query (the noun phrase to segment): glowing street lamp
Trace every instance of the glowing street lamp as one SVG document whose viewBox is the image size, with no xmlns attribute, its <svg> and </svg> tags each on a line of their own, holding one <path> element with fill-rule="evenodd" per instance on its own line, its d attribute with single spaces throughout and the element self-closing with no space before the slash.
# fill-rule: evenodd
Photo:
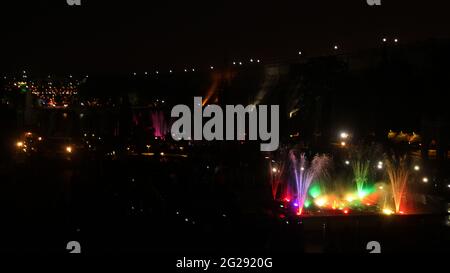
<svg viewBox="0 0 450 273">
<path fill-rule="evenodd" d="M 72 153 L 72 147 L 71 146 L 67 146 L 66 148 L 66 152 L 68 153 Z"/>
<path fill-rule="evenodd" d="M 379 169 L 383 169 L 383 162 L 381 161 L 379 161 L 377 167 Z"/>
<path fill-rule="evenodd" d="M 428 183 L 429 181 L 430 180 L 426 177 L 425 177 L 421 180 L 425 183 Z"/>
<path fill-rule="evenodd" d="M 414 170 L 417 171 L 419 171 L 420 170 L 420 166 L 416 165 L 415 167 L 414 165 Z"/>
<path fill-rule="evenodd" d="M 349 136 L 350 135 L 346 132 L 341 132 L 340 134 L 340 138 L 343 139 L 347 139 Z"/>
</svg>

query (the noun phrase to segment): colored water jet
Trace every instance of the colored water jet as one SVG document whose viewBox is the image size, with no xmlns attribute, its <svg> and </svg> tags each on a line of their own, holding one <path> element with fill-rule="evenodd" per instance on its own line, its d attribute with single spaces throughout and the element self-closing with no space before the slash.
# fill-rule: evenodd
<svg viewBox="0 0 450 273">
<path fill-rule="evenodd" d="M 357 160 L 352 163 L 352 167 L 354 176 L 354 181 L 356 185 L 358 197 L 362 199 L 365 195 L 365 187 L 368 181 L 368 180 L 370 161 L 367 161 Z"/>
<path fill-rule="evenodd" d="M 152 124 L 154 131 L 154 136 L 160 138 L 164 139 L 168 131 L 168 127 L 165 120 L 164 113 L 160 111 L 154 111 L 156 112 L 152 112 L 151 115 Z"/>
<path fill-rule="evenodd" d="M 308 161 L 305 154 L 301 154 L 298 158 L 292 150 L 290 153 L 290 157 L 292 165 L 294 179 L 296 190 L 298 209 L 297 214 L 301 215 L 308 195 L 308 191 L 311 184 L 314 178 L 318 177 L 324 173 L 329 161 L 328 157 L 324 155 L 318 156 L 320 155 L 315 156 L 311 162 Z"/>
<path fill-rule="evenodd" d="M 405 199 L 406 195 L 406 190 L 408 181 L 410 173 L 407 162 L 406 157 L 402 157 L 399 159 L 393 158 L 390 160 L 386 160 L 387 172 L 391 186 L 392 192 L 393 197 L 395 205 L 395 212 L 398 213 L 401 211 L 402 203 Z"/>
</svg>

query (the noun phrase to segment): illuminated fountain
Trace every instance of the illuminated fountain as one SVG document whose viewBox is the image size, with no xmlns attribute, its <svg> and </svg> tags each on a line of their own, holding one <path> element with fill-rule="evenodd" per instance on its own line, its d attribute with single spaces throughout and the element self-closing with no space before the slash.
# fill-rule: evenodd
<svg viewBox="0 0 450 273">
<path fill-rule="evenodd" d="M 356 184 L 358 197 L 363 198 L 366 194 L 365 189 L 366 183 L 367 185 L 368 180 L 370 161 L 357 160 L 352 163 L 352 167 L 354 176 L 354 180 Z"/>
<path fill-rule="evenodd" d="M 151 113 L 151 116 L 152 124 L 154 131 L 154 136 L 158 138 L 164 139 L 168 130 L 167 123 L 166 125 L 164 114 L 162 111 L 155 111 Z"/>
<path fill-rule="evenodd" d="M 296 190 L 296 198 L 297 196 L 296 204 L 298 208 L 297 214 L 301 216 L 308 194 L 309 188 L 314 178 L 318 177 L 324 173 L 329 161 L 328 157 L 324 155 L 316 155 L 312 161 L 309 163 L 304 153 L 298 158 L 292 150 L 290 153 L 290 158 L 292 165 L 294 175 Z"/>
<path fill-rule="evenodd" d="M 406 157 L 402 157 L 398 160 L 394 158 L 390 160 L 386 160 L 387 172 L 391 186 L 392 192 L 393 197 L 395 205 L 395 213 L 402 213 L 401 208 L 402 208 L 402 204 L 405 199 L 406 195 L 406 190 L 408 181 L 410 174 L 407 162 Z"/>
<path fill-rule="evenodd" d="M 272 162 L 270 171 L 271 173 L 270 178 L 271 190 L 274 201 L 275 200 L 277 199 L 278 192 L 281 185 L 282 180 L 284 175 L 284 166 L 273 163 Z"/>
</svg>

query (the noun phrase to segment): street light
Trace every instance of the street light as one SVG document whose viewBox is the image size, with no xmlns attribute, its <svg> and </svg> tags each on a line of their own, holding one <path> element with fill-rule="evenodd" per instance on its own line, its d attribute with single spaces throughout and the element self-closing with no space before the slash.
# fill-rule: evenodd
<svg viewBox="0 0 450 273">
<path fill-rule="evenodd" d="M 66 148 L 66 152 L 68 153 L 72 153 L 72 147 L 71 146 L 67 146 Z"/>
<path fill-rule="evenodd" d="M 383 162 L 381 161 L 379 161 L 377 167 L 379 169 L 383 169 Z"/>
<path fill-rule="evenodd" d="M 349 136 L 350 135 L 346 132 L 341 132 L 340 134 L 340 138 L 343 139 L 347 139 Z"/>
</svg>

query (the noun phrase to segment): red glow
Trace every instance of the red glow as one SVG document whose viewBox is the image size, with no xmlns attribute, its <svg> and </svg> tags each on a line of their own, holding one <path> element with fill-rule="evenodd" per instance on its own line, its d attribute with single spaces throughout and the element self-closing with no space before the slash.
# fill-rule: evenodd
<svg viewBox="0 0 450 273">
<path fill-rule="evenodd" d="M 298 217 L 299 216 L 303 214 L 302 213 L 303 208 L 299 208 L 297 212 Z"/>
<path fill-rule="evenodd" d="M 350 212 L 346 209 L 342 212 L 344 212 L 344 214 L 348 214 Z"/>
<path fill-rule="evenodd" d="M 290 202 L 290 198 L 285 198 L 284 201 L 286 202 Z"/>
<path fill-rule="evenodd" d="M 283 219 L 286 217 L 284 214 L 280 214 L 279 216 L 282 220 Z"/>
</svg>

